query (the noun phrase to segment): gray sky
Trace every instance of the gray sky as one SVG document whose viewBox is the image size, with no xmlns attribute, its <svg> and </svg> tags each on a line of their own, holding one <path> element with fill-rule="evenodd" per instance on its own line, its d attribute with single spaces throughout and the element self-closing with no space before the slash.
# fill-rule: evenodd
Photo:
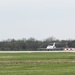
<svg viewBox="0 0 75 75">
<path fill-rule="evenodd" d="M 53 36 L 58 39 L 75 39 L 75 31 L 74 33 L 75 27 L 75 0 L 0 0 L 0 40 L 4 40 L 9 38 L 13 39 L 11 38 L 17 39 L 28 38 L 33 37 L 39 40 L 42 40 L 47 38 L 51 36 Z"/>
</svg>

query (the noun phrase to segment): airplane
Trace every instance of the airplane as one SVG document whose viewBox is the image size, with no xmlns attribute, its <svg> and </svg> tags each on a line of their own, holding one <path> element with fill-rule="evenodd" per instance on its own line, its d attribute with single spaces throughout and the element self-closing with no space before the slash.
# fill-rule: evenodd
<svg viewBox="0 0 75 75">
<path fill-rule="evenodd" d="M 48 45 L 46 49 L 56 49 L 55 43 L 54 41 L 53 45 Z"/>
<path fill-rule="evenodd" d="M 39 50 L 43 50 L 54 51 L 59 50 L 63 50 L 63 48 L 58 48 L 54 45 L 56 44 L 54 41 L 53 45 L 49 45 L 45 48 L 38 48 Z"/>
<path fill-rule="evenodd" d="M 56 44 L 54 41 L 53 45 L 49 45 L 45 48 L 48 50 L 63 50 L 63 48 L 58 48 L 54 45 Z"/>
<path fill-rule="evenodd" d="M 66 47 L 61 48 L 63 47 L 60 48 L 56 48 L 55 43 L 54 41 L 53 45 L 49 45 L 45 48 L 48 50 L 59 50 L 70 51 L 75 51 L 75 48 L 71 47 L 68 47 L 68 43 L 66 43 Z"/>
</svg>

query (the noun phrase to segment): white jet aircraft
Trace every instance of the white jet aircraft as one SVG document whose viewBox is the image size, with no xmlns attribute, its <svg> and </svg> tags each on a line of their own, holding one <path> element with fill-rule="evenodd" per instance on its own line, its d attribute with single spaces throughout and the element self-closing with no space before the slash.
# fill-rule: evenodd
<svg viewBox="0 0 75 75">
<path fill-rule="evenodd" d="M 54 41 L 53 45 L 48 45 L 46 49 L 56 49 L 55 43 Z"/>
</svg>

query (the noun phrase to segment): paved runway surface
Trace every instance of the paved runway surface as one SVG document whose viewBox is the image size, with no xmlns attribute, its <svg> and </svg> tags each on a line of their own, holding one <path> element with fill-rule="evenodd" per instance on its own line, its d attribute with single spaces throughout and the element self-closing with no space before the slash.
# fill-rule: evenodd
<svg viewBox="0 0 75 75">
<path fill-rule="evenodd" d="M 75 51 L 0 51 L 0 53 L 31 53 L 42 52 L 75 52 Z"/>
</svg>

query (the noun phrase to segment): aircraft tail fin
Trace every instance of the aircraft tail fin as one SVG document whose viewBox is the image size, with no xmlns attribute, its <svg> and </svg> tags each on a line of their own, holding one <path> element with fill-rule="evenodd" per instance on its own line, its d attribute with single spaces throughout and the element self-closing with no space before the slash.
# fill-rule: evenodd
<svg viewBox="0 0 75 75">
<path fill-rule="evenodd" d="M 53 48 L 56 48 L 55 43 L 54 41 L 53 46 Z"/>
</svg>

